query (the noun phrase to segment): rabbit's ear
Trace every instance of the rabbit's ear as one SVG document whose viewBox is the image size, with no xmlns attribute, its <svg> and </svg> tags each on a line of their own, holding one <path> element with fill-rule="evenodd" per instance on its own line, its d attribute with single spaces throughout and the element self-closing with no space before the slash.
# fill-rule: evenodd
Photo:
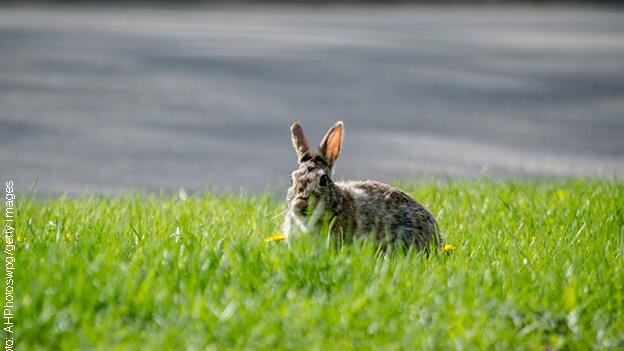
<svg viewBox="0 0 624 351">
<path fill-rule="evenodd" d="M 321 156 L 327 161 L 329 167 L 331 168 L 338 157 L 340 153 L 343 133 L 343 122 L 339 121 L 331 127 L 323 139 L 320 145 L 319 151 Z"/>
<path fill-rule="evenodd" d="M 294 122 L 291 127 L 291 137 L 293 145 L 297 154 L 298 162 L 301 163 L 313 157 L 313 155 L 311 151 L 302 129 L 298 122 Z"/>
</svg>

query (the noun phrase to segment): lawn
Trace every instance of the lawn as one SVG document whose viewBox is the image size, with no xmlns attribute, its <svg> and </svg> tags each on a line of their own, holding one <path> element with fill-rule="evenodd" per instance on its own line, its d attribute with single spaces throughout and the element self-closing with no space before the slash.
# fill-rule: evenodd
<svg viewBox="0 0 624 351">
<path fill-rule="evenodd" d="M 624 185 L 622 181 L 582 179 L 521 181 L 497 181 L 480 179 L 399 184 L 435 213 L 446 241 L 454 246 L 453 253 L 426 256 L 413 251 L 379 254 L 371 241 L 363 240 L 341 246 L 328 244 L 323 235 L 308 237 L 289 248 L 282 242 L 264 242 L 265 238 L 279 230 L 285 203 L 264 195 L 240 197 L 233 194 L 150 195 L 128 194 L 112 197 L 30 198 L 25 194 L 18 195 L 16 270 L 15 344 L 19 350 L 113 350 L 258 349 L 331 350 L 508 349 L 529 350 L 624 349 Z"/>
</svg>

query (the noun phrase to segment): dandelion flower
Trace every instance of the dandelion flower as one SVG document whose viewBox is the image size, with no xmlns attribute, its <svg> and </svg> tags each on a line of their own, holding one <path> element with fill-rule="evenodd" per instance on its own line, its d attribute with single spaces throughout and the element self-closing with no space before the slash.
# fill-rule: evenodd
<svg viewBox="0 0 624 351">
<path fill-rule="evenodd" d="M 568 196 L 569 195 L 567 191 L 563 189 L 559 189 L 556 193 L 556 195 L 560 201 L 566 200 Z"/>
<path fill-rule="evenodd" d="M 443 247 L 443 252 L 447 254 L 450 254 L 454 249 L 454 247 L 453 246 L 449 244 L 445 244 Z"/>
<path fill-rule="evenodd" d="M 286 237 L 284 234 L 280 233 L 275 233 L 271 235 L 264 240 L 266 242 L 276 241 L 280 241 L 286 239 Z"/>
</svg>

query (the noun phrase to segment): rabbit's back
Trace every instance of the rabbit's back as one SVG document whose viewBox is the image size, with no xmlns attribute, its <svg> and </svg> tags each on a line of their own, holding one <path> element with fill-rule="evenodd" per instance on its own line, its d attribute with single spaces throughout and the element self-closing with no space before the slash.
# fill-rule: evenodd
<svg viewBox="0 0 624 351">
<path fill-rule="evenodd" d="M 434 216 L 419 203 L 406 193 L 389 185 L 374 181 L 349 181 L 335 183 L 351 201 L 353 210 L 350 214 L 349 222 L 354 224 L 356 235 L 367 235 L 373 233 L 379 239 L 388 241 L 392 243 L 399 242 L 425 247 L 433 241 L 441 243 Z"/>
</svg>

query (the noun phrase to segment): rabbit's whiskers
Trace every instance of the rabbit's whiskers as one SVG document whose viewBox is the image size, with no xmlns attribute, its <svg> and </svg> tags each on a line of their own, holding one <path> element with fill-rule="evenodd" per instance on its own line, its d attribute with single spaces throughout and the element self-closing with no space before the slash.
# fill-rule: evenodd
<svg viewBox="0 0 624 351">
<path fill-rule="evenodd" d="M 271 219 L 275 219 L 282 216 L 283 215 L 288 212 L 288 209 L 285 209 L 281 211 L 275 215 L 271 217 Z"/>
</svg>

